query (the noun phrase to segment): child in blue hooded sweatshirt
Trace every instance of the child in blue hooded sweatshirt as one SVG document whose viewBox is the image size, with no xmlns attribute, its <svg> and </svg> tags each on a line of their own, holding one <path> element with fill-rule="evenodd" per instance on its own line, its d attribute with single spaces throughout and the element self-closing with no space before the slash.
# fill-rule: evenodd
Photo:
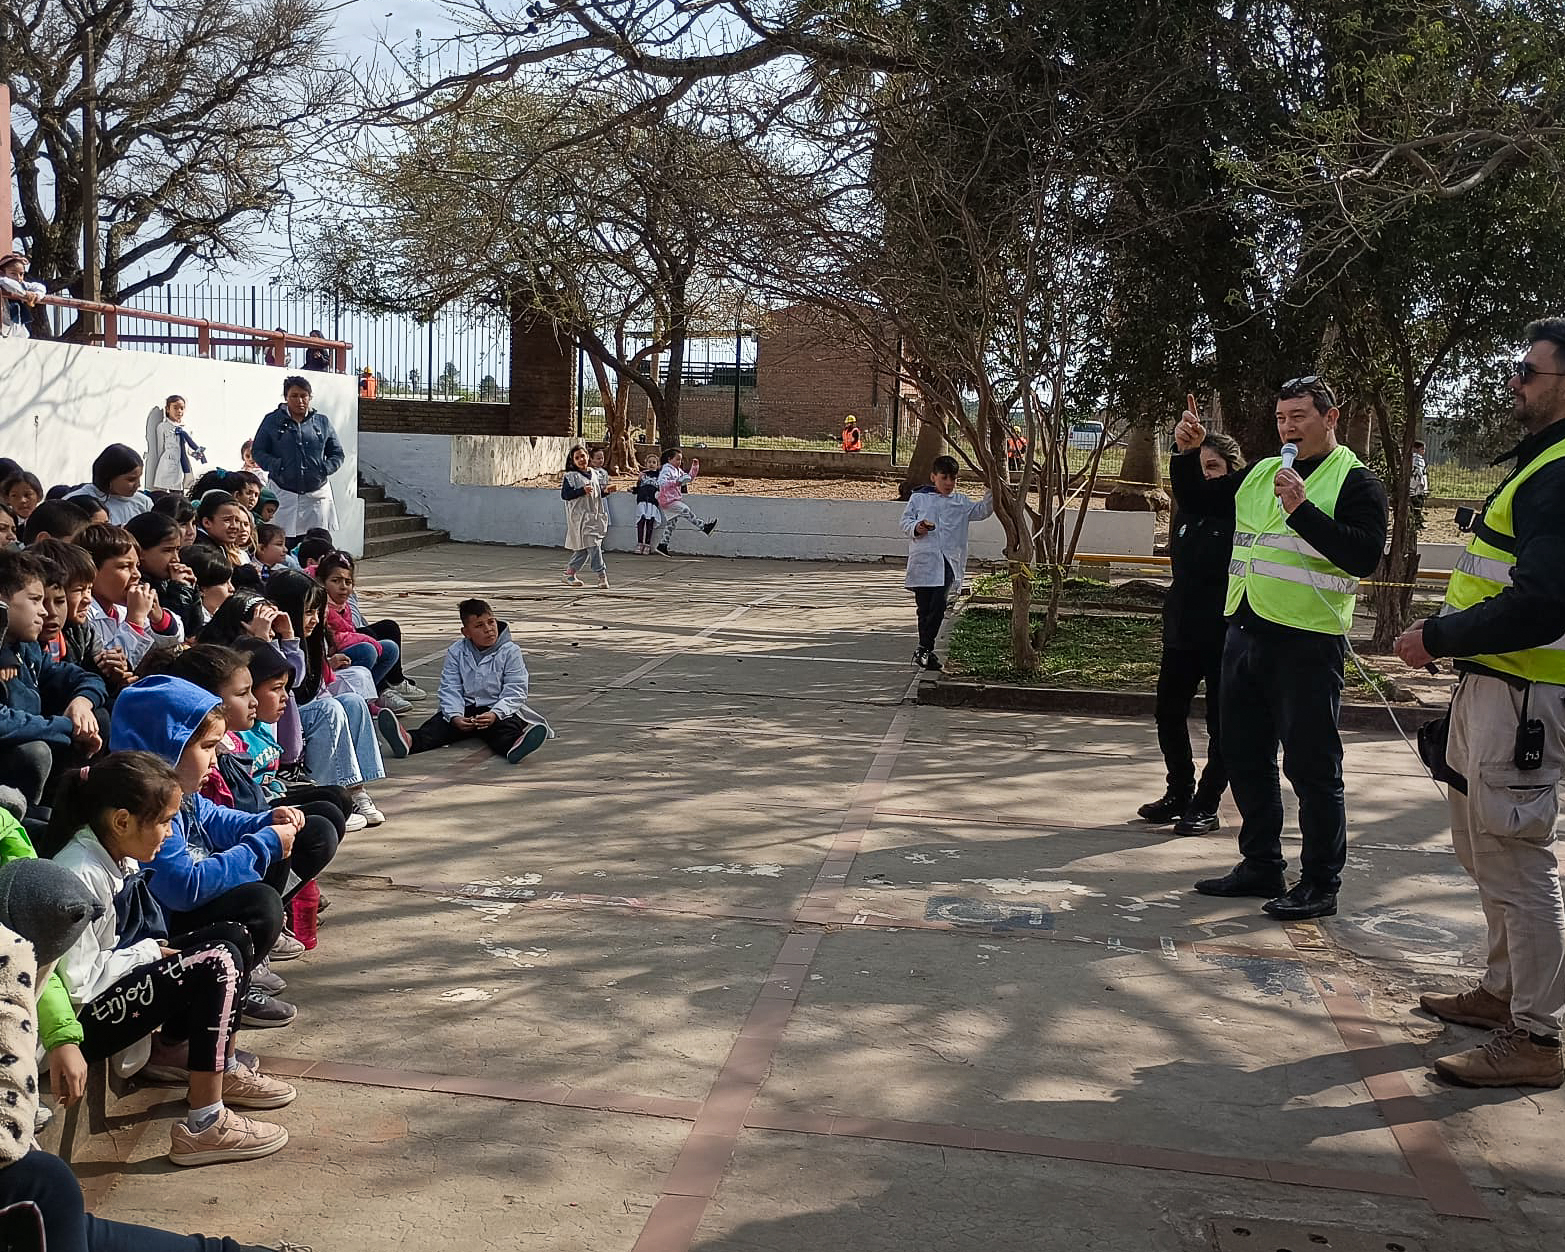
<svg viewBox="0 0 1565 1252">
<path fill-rule="evenodd" d="M 111 751 L 149 751 L 172 764 L 184 795 L 169 834 L 148 866 L 150 893 L 166 912 L 171 933 L 185 933 L 216 922 L 238 922 L 251 934 L 254 962 L 281 955 L 276 949 L 282 931 L 283 907 L 280 894 L 263 880 L 275 861 L 288 856 L 304 818 L 298 809 L 284 807 L 252 814 L 218 806 L 198 793 L 227 730 L 222 700 L 194 684 L 168 675 L 151 675 L 126 688 L 117 702 L 111 730 Z M 292 1021 L 296 1009 L 252 985 L 247 995 L 241 1021 L 249 1027 L 283 1026 Z"/>
</svg>

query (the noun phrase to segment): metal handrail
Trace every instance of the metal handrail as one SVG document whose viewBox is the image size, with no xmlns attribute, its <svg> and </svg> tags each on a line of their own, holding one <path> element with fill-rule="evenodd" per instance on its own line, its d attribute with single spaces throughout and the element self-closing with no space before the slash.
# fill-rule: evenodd
<svg viewBox="0 0 1565 1252">
<path fill-rule="evenodd" d="M 123 317 L 167 325 L 194 328 L 197 335 L 176 338 L 169 336 L 125 335 L 126 342 L 197 343 L 198 355 L 210 357 L 214 345 L 263 345 L 281 355 L 291 347 L 332 349 L 336 372 L 346 373 L 351 342 L 243 326 L 99 302 L 87 301 L 56 294 L 44 294 L 37 303 L 75 309 L 103 317 L 103 331 L 89 335 L 89 341 L 110 348 L 119 348 L 119 319 Z"/>
</svg>

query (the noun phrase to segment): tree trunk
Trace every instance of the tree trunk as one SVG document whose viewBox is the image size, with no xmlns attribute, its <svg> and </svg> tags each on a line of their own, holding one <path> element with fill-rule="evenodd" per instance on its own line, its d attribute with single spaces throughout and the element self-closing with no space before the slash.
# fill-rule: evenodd
<svg viewBox="0 0 1565 1252">
<path fill-rule="evenodd" d="M 1011 617 L 1010 624 L 1012 662 L 1020 673 L 1027 674 L 1036 669 L 1038 661 L 1031 621 L 1032 593 L 1031 567 L 1024 562 L 1008 559 L 1007 566 L 1011 581 Z"/>
<path fill-rule="evenodd" d="M 636 450 L 629 434 L 628 407 L 630 384 L 616 377 L 601 360 L 588 355 L 599 390 L 605 418 L 605 446 L 608 468 L 611 474 L 631 473 L 636 467 Z"/>
<path fill-rule="evenodd" d="M 1371 405 L 1361 402 L 1349 403 L 1341 419 L 1343 442 L 1362 460 L 1368 461 L 1373 446 L 1374 416 Z"/>
<path fill-rule="evenodd" d="M 686 306 L 684 289 L 680 284 L 670 294 L 671 317 L 668 356 L 667 379 L 663 389 L 664 405 L 659 414 L 659 442 L 664 450 L 680 446 L 681 435 L 680 408 L 683 368 L 689 331 L 689 310 Z"/>
<path fill-rule="evenodd" d="M 898 490 L 898 499 L 906 501 L 917 487 L 929 484 L 934 460 L 945 448 L 946 433 L 944 424 L 932 415 L 931 409 L 919 399 L 904 398 L 904 404 L 916 406 L 919 417 L 915 444 Z"/>
<path fill-rule="evenodd" d="M 1118 483 L 1108 494 L 1105 506 L 1112 511 L 1167 511 L 1171 503 L 1162 486 L 1161 461 L 1157 430 L 1151 419 L 1143 416 L 1127 434 L 1124 457 Z"/>
</svg>

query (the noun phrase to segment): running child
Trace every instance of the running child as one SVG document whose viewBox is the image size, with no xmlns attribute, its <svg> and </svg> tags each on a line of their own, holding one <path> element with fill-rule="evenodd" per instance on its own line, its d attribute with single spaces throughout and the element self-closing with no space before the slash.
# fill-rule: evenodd
<svg viewBox="0 0 1565 1252">
<path fill-rule="evenodd" d="M 656 550 L 664 556 L 670 556 L 670 544 L 674 530 L 680 520 L 685 520 L 709 536 L 718 526 L 717 519 L 702 521 L 684 501 L 683 495 L 699 472 L 699 458 L 692 459 L 689 473 L 683 472 L 683 452 L 677 448 L 665 450 L 662 455 L 662 467 L 658 476 L 657 504 L 666 518 Z"/>
</svg>

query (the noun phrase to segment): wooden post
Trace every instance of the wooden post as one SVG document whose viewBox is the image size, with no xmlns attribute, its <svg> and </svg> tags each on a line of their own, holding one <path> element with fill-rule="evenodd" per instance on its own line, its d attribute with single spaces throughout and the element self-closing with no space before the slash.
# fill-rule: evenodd
<svg viewBox="0 0 1565 1252">
<path fill-rule="evenodd" d="M 13 222 L 13 206 L 11 189 L 12 169 L 10 123 L 11 91 L 7 85 L 0 83 L 0 257 L 14 251 Z"/>
<path fill-rule="evenodd" d="M 95 51 L 93 31 L 89 26 L 83 30 L 83 77 L 84 93 L 82 116 L 82 300 L 95 303 L 101 299 L 97 250 L 98 244 L 96 87 L 95 82 Z M 83 311 L 81 317 L 85 341 L 91 343 L 96 334 L 97 315 Z"/>
</svg>

